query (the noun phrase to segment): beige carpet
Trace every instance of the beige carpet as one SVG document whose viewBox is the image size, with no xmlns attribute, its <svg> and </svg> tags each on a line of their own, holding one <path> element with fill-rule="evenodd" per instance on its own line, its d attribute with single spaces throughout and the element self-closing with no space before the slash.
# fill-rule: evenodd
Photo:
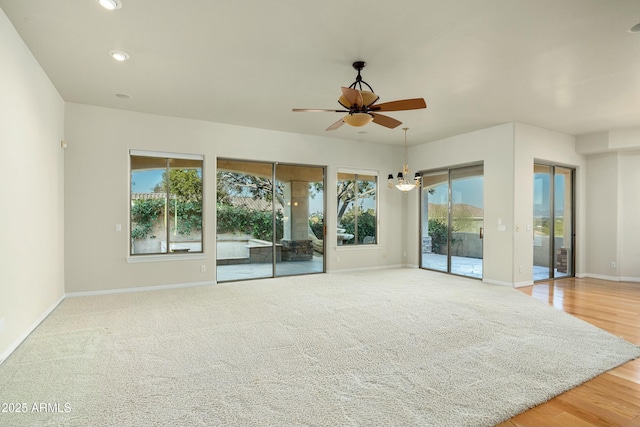
<svg viewBox="0 0 640 427">
<path fill-rule="evenodd" d="M 537 301 L 513 289 L 415 269 L 397 269 L 351 273 L 323 274 L 224 284 L 214 286 L 66 299 L 0 367 L 0 404 L 13 402 L 14 412 L 0 412 L 0 425 L 232 426 L 489 426 L 515 415 L 620 364 L 640 356 L 640 348 Z M 26 412 L 15 414 L 16 403 Z"/>
</svg>

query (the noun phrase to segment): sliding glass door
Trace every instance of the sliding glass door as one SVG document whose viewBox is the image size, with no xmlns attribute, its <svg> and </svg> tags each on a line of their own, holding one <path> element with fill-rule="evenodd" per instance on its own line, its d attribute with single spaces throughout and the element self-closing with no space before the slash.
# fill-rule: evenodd
<svg viewBox="0 0 640 427">
<path fill-rule="evenodd" d="M 574 239 L 574 190 L 574 169 L 553 165 L 535 164 L 534 168 L 533 257 L 534 280 L 542 280 L 574 276 L 574 269 L 573 245 Z"/>
<path fill-rule="evenodd" d="M 484 216 L 483 203 L 483 165 L 460 168 L 450 170 L 451 200 L 450 242 L 451 266 L 450 273 L 477 278 L 482 278 L 483 243 L 483 220 Z"/>
<path fill-rule="evenodd" d="M 273 275 L 273 233 L 282 217 L 281 206 L 274 213 L 273 180 L 273 171 L 274 165 L 267 163 L 218 159 L 217 164 L 216 234 L 216 276 L 217 282 L 272 277 Z"/>
<path fill-rule="evenodd" d="M 324 168 L 295 165 L 285 165 L 277 164 L 275 172 L 276 178 L 277 197 L 282 207 L 282 224 L 277 227 L 282 230 L 282 236 L 277 236 L 276 243 L 277 254 L 275 266 L 275 276 L 282 276 L 324 272 Z"/>
<path fill-rule="evenodd" d="M 483 240 L 483 165 L 468 166 L 426 173 L 422 173 L 421 211 L 421 267 L 475 278 L 482 278 Z"/>
<path fill-rule="evenodd" d="M 216 205 L 217 233 L 216 256 L 217 260 L 216 275 L 218 282 L 324 272 L 324 168 L 320 167 L 222 159 L 217 160 L 217 194 Z"/>
<path fill-rule="evenodd" d="M 449 174 L 447 170 L 427 173 L 422 175 L 421 231 L 421 244 L 422 248 L 421 267 L 445 272 L 449 272 Z"/>
</svg>

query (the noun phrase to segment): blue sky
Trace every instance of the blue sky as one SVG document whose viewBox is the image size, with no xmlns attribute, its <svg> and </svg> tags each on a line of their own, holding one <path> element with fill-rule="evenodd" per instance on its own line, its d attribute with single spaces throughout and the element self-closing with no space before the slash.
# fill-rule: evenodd
<svg viewBox="0 0 640 427">
<path fill-rule="evenodd" d="M 162 176 L 163 170 L 146 170 L 132 173 L 132 184 L 131 191 L 135 193 L 144 193 L 153 192 L 153 188 L 162 181 Z"/>
</svg>

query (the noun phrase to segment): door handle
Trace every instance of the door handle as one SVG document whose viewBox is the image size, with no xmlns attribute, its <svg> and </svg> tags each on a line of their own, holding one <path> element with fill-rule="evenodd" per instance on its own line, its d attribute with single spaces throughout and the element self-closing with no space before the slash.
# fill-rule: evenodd
<svg viewBox="0 0 640 427">
<path fill-rule="evenodd" d="M 479 236 L 480 239 L 483 239 L 483 227 L 480 227 Z"/>
</svg>

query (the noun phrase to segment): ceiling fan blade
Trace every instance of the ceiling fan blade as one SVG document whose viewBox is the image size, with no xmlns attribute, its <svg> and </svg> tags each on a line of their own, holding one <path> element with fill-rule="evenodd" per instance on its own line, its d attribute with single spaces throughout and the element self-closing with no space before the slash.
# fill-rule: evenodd
<svg viewBox="0 0 640 427">
<path fill-rule="evenodd" d="M 403 123 L 401 122 L 388 116 L 383 115 L 374 113 L 369 113 L 373 115 L 373 122 L 391 129 L 395 128 L 401 124 Z"/>
<path fill-rule="evenodd" d="M 334 130 L 338 128 L 344 124 L 344 120 L 342 118 L 335 122 L 326 129 L 326 131 Z"/>
<path fill-rule="evenodd" d="M 411 110 L 418 109 L 427 108 L 425 100 L 422 98 L 416 98 L 412 99 L 399 100 L 383 103 L 370 107 L 371 111 L 392 111 Z"/>
<path fill-rule="evenodd" d="M 344 97 L 340 97 L 339 101 L 345 108 L 349 108 L 353 105 L 363 106 L 363 100 L 362 95 L 359 90 L 343 87 L 341 89 Z M 347 105 L 343 104 L 345 99 Z"/>
<path fill-rule="evenodd" d="M 348 112 L 348 110 L 344 110 L 326 109 L 292 109 L 293 112 L 346 112 L 344 113 Z"/>
</svg>

